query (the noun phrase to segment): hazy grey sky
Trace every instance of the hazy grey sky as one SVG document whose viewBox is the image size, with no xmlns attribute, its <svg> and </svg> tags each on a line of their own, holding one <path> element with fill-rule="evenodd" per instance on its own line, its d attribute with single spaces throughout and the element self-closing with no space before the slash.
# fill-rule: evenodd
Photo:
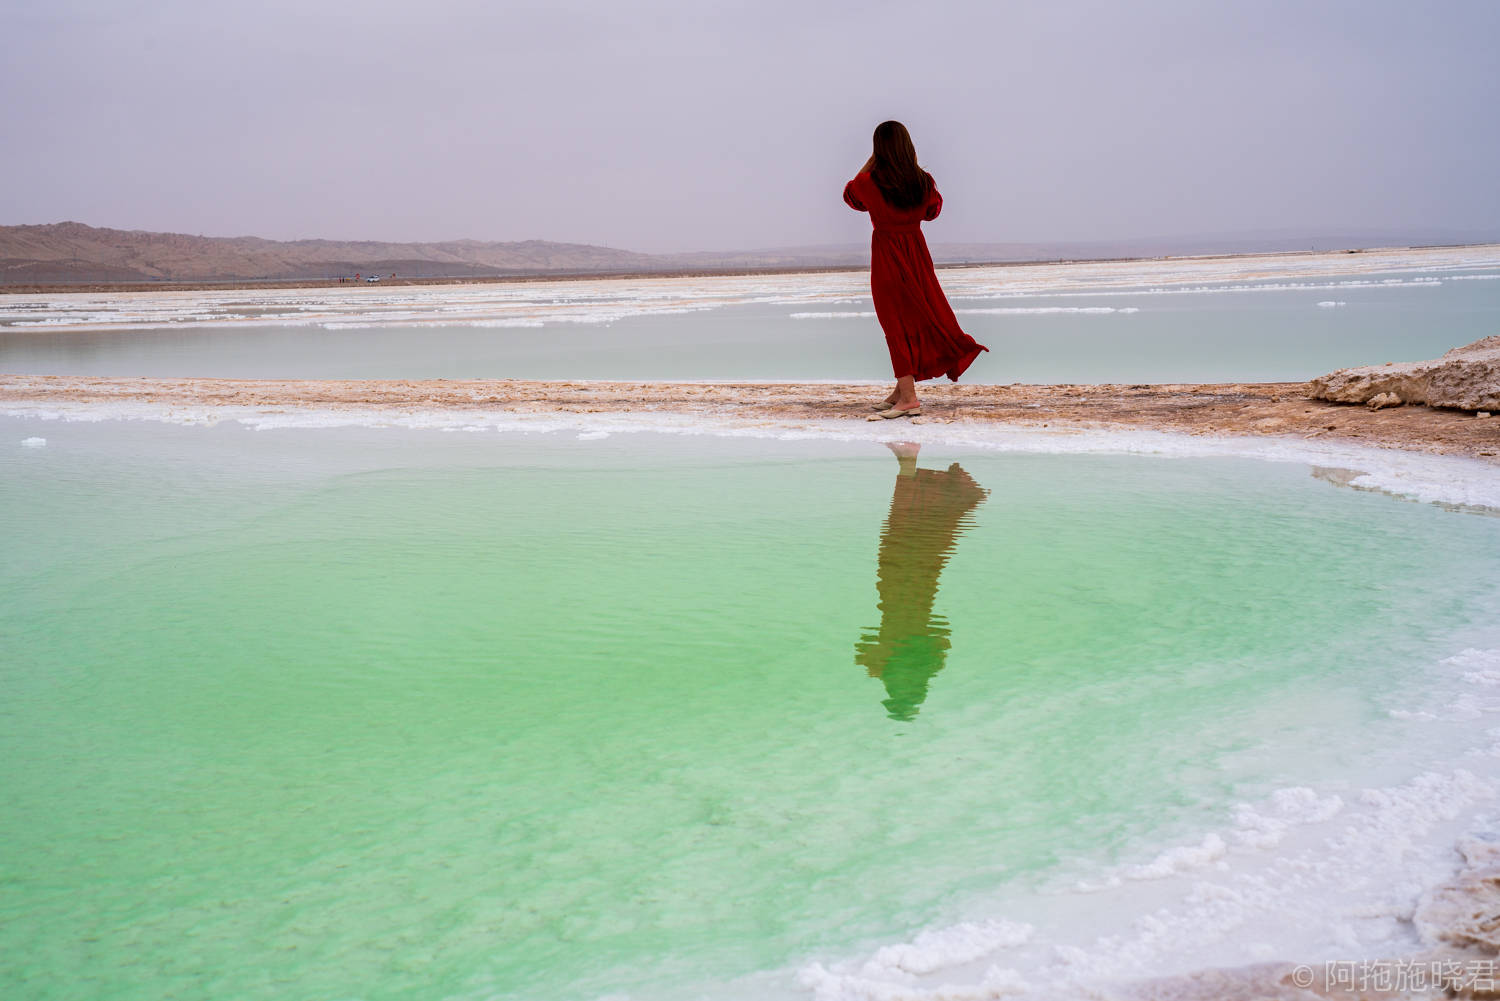
<svg viewBox="0 0 1500 1001">
<path fill-rule="evenodd" d="M 272 238 L 560 240 L 664 251 L 863 241 L 869 224 L 839 202 L 841 185 L 867 157 L 871 128 L 887 116 L 905 120 L 948 205 L 929 238 L 944 241 L 1082 240 L 1263 229 L 1500 229 L 1500 1 L 1150 2 L 819 3 L 814 0 L 607 2 L 224 0 L 5 0 L 0 11 L 0 224 L 76 220 L 102 226 Z"/>
</svg>

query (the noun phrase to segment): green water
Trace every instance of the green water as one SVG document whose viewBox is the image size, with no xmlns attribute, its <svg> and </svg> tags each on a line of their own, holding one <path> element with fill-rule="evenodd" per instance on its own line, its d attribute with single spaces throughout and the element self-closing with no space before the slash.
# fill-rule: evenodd
<svg viewBox="0 0 1500 1001">
<path fill-rule="evenodd" d="M 914 468 L 874 445 L 368 431 L 244 431 L 4 421 L 7 442 L 42 433 L 47 447 L 0 451 L 0 997 L 12 998 L 450 999 L 717 996 L 715 984 L 884 941 L 966 914 L 981 899 L 1095 870 L 1220 814 L 1227 802 L 1293 782 L 1346 781 L 1393 741 L 1386 699 L 1485 613 L 1500 555 L 1500 521 L 1329 486 L 1297 464 L 924 451 Z"/>
</svg>

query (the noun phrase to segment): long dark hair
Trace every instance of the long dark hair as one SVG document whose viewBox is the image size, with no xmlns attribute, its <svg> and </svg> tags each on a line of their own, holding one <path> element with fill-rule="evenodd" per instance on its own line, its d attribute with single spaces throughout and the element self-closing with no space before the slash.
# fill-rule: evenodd
<svg viewBox="0 0 1500 1001">
<path fill-rule="evenodd" d="M 884 121 L 873 130 L 873 163 L 871 177 L 887 202 L 897 209 L 911 209 L 921 205 L 927 196 L 931 179 L 918 163 L 914 145 L 906 128 L 900 121 Z"/>
</svg>

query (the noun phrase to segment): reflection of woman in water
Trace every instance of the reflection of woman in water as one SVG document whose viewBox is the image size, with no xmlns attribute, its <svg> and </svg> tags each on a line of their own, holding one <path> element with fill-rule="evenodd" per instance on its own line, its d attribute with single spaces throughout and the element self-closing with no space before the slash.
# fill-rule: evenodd
<svg viewBox="0 0 1500 1001">
<path fill-rule="evenodd" d="M 945 470 L 917 469 L 917 443 L 889 443 L 899 462 L 890 512 L 883 531 L 879 550 L 877 587 L 882 621 L 877 632 L 864 634 L 856 645 L 855 662 L 882 681 L 889 697 L 883 703 L 892 719 L 912 720 L 926 696 L 930 678 L 944 666 L 950 632 L 946 620 L 932 612 L 939 577 L 974 509 L 988 495 L 957 462 Z"/>
</svg>

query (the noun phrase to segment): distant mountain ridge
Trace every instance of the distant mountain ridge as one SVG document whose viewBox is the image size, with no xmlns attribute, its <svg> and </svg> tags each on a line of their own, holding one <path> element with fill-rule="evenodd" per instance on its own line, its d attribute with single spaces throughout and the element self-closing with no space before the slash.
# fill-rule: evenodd
<svg viewBox="0 0 1500 1001">
<path fill-rule="evenodd" d="M 396 274 L 404 278 L 477 277 L 557 273 L 601 273 L 774 268 L 858 267 L 868 264 L 868 245 L 852 244 L 677 254 L 648 254 L 606 247 L 535 240 L 512 242 L 455 241 L 412 243 L 325 240 L 276 241 L 255 237 L 212 237 L 92 227 L 75 221 L 55 224 L 0 226 L 0 285 L 105 282 L 189 282 L 330 279 L 357 273 Z M 1431 243 L 1478 243 L 1500 234 L 1348 234 L 1318 238 L 1280 233 L 1061 243 L 933 243 L 933 258 L 941 263 L 1088 259 L 1343 248 Z"/>
<path fill-rule="evenodd" d="M 652 256 L 602 247 L 541 241 L 493 243 L 465 240 L 431 243 L 314 240 L 276 241 L 253 237 L 210 237 L 98 228 L 75 222 L 0 227 L 0 284 L 84 281 L 191 281 L 323 278 L 363 272 L 396 273 L 411 277 L 492 275 L 538 271 L 601 271 L 648 268 Z"/>
</svg>

